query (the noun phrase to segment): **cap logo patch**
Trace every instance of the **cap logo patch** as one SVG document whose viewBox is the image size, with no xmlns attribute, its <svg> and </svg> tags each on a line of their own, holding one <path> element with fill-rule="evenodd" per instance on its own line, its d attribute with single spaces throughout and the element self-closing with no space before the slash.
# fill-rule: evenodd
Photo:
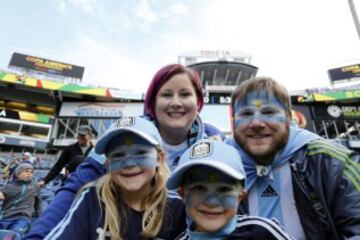
<svg viewBox="0 0 360 240">
<path fill-rule="evenodd" d="M 199 158 L 207 156 L 211 154 L 212 150 L 212 144 L 209 142 L 201 142 L 193 146 L 191 153 L 190 158 Z"/>
<path fill-rule="evenodd" d="M 123 117 L 119 119 L 118 119 L 115 124 L 116 128 L 127 126 L 131 126 L 135 124 L 135 118 L 133 117 Z"/>
</svg>

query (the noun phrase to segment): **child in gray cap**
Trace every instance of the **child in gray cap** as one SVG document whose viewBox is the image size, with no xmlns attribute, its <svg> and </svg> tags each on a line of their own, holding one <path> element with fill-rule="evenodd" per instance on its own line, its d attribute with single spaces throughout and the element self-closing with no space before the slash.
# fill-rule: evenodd
<svg viewBox="0 0 360 240">
<path fill-rule="evenodd" d="M 0 214 L 0 229 L 4 229 L 11 230 L 17 233 L 21 236 L 29 229 L 33 213 L 37 216 L 41 211 L 40 187 L 34 182 L 32 182 L 33 174 L 33 166 L 28 163 L 20 163 L 15 170 L 15 179 L 4 186 L 0 187 L 0 200 L 4 200 Z"/>
<path fill-rule="evenodd" d="M 266 218 L 251 216 L 243 216 L 237 214 L 239 204 L 246 195 L 243 189 L 243 186 L 246 176 L 241 159 L 237 151 L 232 147 L 223 142 L 208 139 L 199 141 L 190 147 L 181 157 L 177 169 L 172 173 L 167 181 L 167 187 L 171 190 L 177 190 L 184 201 L 190 224 L 186 231 L 178 236 L 177 240 L 233 240 L 238 239 L 265 240 L 288 240 L 292 239 L 276 222 Z"/>
</svg>

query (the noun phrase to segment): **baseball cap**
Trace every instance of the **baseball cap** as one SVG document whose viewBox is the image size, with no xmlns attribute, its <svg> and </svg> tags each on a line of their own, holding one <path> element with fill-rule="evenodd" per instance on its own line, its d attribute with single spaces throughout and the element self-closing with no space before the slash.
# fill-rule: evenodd
<svg viewBox="0 0 360 240">
<path fill-rule="evenodd" d="M 130 132 L 142 138 L 151 144 L 155 146 L 162 146 L 162 140 L 160 135 L 156 127 L 153 123 L 146 119 L 141 117 L 122 117 L 114 122 L 110 127 L 98 141 L 95 146 L 95 152 L 98 154 L 103 154 L 106 152 L 106 148 L 109 142 L 115 137 L 122 135 L 122 134 Z"/>
<path fill-rule="evenodd" d="M 184 152 L 179 161 L 178 167 L 171 174 L 167 181 L 167 188 L 172 190 L 180 187 L 182 183 L 184 175 L 188 170 L 196 166 L 205 166 L 213 168 L 237 180 L 241 180 L 245 179 L 246 174 L 245 173 L 240 155 L 235 148 L 223 142 L 209 139 L 205 139 L 197 142 Z"/>
<path fill-rule="evenodd" d="M 83 135 L 87 135 L 85 134 L 92 136 L 93 136 L 92 128 L 90 126 L 84 125 L 82 125 L 78 127 L 77 134 Z"/>
</svg>

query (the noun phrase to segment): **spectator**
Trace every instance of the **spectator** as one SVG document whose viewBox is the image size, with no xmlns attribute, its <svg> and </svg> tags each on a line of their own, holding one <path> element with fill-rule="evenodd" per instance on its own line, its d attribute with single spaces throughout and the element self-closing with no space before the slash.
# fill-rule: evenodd
<svg viewBox="0 0 360 240">
<path fill-rule="evenodd" d="M 183 154 L 180 160 L 178 168 L 171 174 L 167 182 L 168 188 L 172 190 L 178 190 L 186 206 L 186 210 L 189 217 L 192 221 L 189 227 L 176 239 L 233 239 L 274 240 L 278 239 L 285 240 L 292 240 L 275 221 L 259 217 L 236 215 L 239 203 L 246 195 L 243 189 L 243 183 L 245 178 L 245 174 L 241 160 L 235 148 L 232 147 L 223 142 L 211 140 L 201 140 L 195 144 Z"/>
<path fill-rule="evenodd" d="M 37 217 L 41 211 L 40 187 L 37 184 L 32 182 L 33 172 L 33 166 L 28 163 L 20 163 L 15 170 L 15 180 L 5 185 L 0 188 L 0 199 L 4 200 L 1 212 L 0 213 L 0 229 L 7 229 L 16 232 L 21 236 L 29 229 L 33 213 Z"/>
<path fill-rule="evenodd" d="M 243 204 L 243 211 L 252 215 L 270 218 L 275 218 L 284 226 L 286 231 L 297 239 L 360 239 L 360 176 L 359 155 L 332 141 L 323 139 L 319 136 L 303 129 L 291 125 L 291 110 L 290 98 L 286 89 L 271 78 L 260 77 L 248 80 L 240 84 L 233 93 L 231 105 L 233 110 L 234 128 L 234 139 L 230 139 L 229 143 L 237 148 L 242 159 L 247 177 L 245 187 L 248 192 L 247 204 Z"/>
<path fill-rule="evenodd" d="M 43 180 L 38 182 L 39 185 L 42 186 L 48 183 L 59 175 L 61 171 L 65 166 L 67 175 L 68 174 L 73 172 L 80 163 L 84 161 L 86 157 L 92 149 L 93 145 L 91 141 L 93 137 L 93 133 L 90 126 L 83 125 L 79 127 L 77 133 L 77 142 L 66 147 L 61 154 L 58 160 Z"/>
<path fill-rule="evenodd" d="M 79 193 L 79 197 L 72 206 L 66 216 L 45 238 L 53 240 L 60 239 L 101 239 L 110 238 L 115 240 L 126 239 L 173 239 L 185 229 L 186 225 L 185 209 L 181 201 L 177 198 L 168 198 L 165 186 L 169 171 L 166 163 L 165 154 L 162 148 L 162 140 L 156 127 L 149 121 L 140 117 L 124 117 L 117 121 L 111 131 L 107 132 L 99 141 L 96 146 L 96 151 L 107 156 L 108 162 L 108 173 L 95 182 L 89 184 Z"/>
<path fill-rule="evenodd" d="M 22 159 L 22 163 L 28 163 L 34 165 L 34 158 L 30 152 L 24 152 L 23 155 Z"/>
</svg>

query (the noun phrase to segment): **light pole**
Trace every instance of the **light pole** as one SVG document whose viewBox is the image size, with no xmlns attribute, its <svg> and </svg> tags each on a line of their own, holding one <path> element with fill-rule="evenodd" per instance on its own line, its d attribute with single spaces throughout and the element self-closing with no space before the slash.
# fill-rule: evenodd
<svg viewBox="0 0 360 240">
<path fill-rule="evenodd" d="M 353 19 L 355 26 L 359 39 L 360 41 L 360 25 L 359 20 L 354 4 L 353 0 L 348 0 L 349 5 L 350 9 Z"/>
</svg>

